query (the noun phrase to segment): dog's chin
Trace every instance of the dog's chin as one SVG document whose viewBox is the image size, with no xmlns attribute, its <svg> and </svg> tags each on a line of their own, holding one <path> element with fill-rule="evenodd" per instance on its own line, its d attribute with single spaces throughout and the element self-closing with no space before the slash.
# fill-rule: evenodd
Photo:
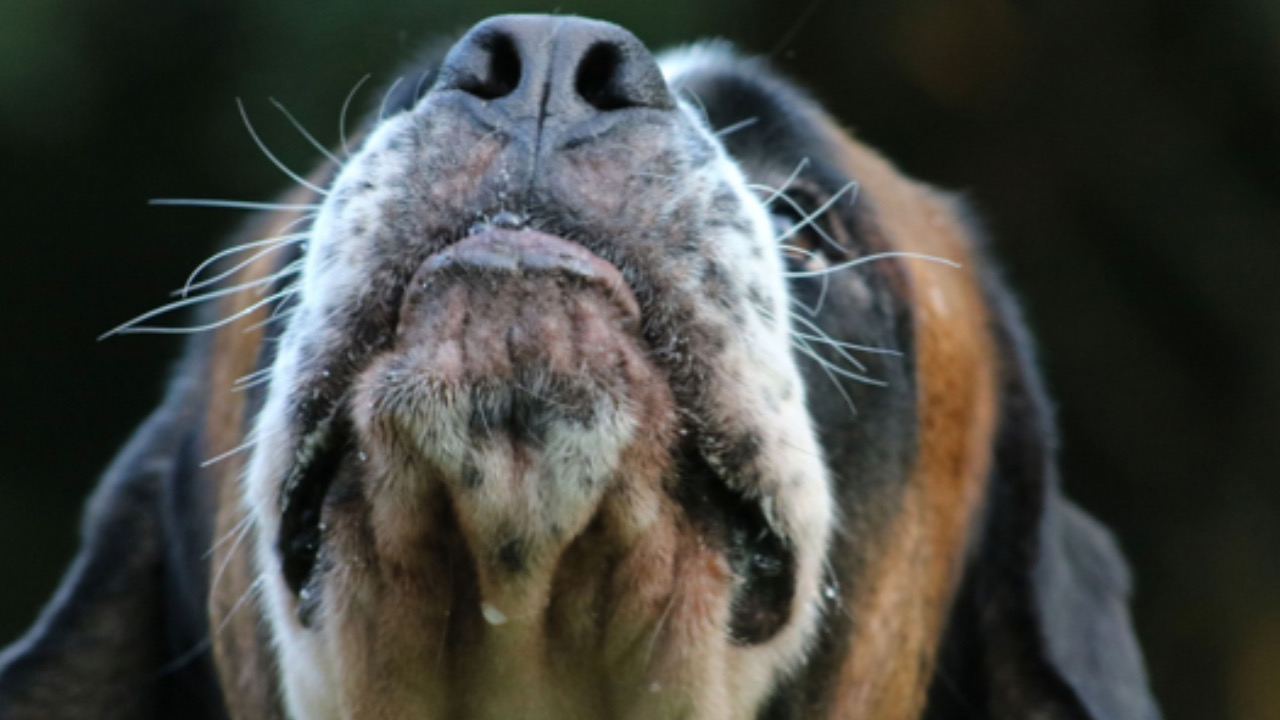
<svg viewBox="0 0 1280 720">
<path fill-rule="evenodd" d="M 406 571 L 426 577 L 459 576 L 459 566 L 467 565 L 473 588 L 452 587 L 448 597 L 421 598 L 454 614 L 467 604 L 489 625 L 543 622 L 576 541 L 591 527 L 595 547 L 630 548 L 656 519 L 663 477 L 671 467 L 677 414 L 665 376 L 649 359 L 642 339 L 638 303 L 617 268 L 578 244 L 533 231 L 490 230 L 469 237 L 428 258 L 414 275 L 401 306 L 395 347 L 366 370 L 356 383 L 351 409 L 364 467 L 360 468 L 379 556 L 406 561 Z M 426 546 L 440 549 L 424 566 L 412 567 Z"/>
</svg>

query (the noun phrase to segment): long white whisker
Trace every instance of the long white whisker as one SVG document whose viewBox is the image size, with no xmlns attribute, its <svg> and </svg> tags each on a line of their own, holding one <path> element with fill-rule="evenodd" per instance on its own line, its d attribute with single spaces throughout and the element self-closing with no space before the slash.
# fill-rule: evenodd
<svg viewBox="0 0 1280 720">
<path fill-rule="evenodd" d="M 242 382 L 238 381 L 232 388 L 232 392 L 242 392 L 247 391 L 265 384 L 271 379 L 272 375 L 268 372 L 251 380 L 247 380 Z"/>
<path fill-rule="evenodd" d="M 370 79 L 371 74 L 366 74 L 358 80 L 349 92 L 344 101 L 340 110 L 339 125 L 340 141 L 343 153 L 346 157 L 350 158 L 350 153 L 346 128 L 346 120 L 350 106 L 355 96 L 364 83 Z"/>
<path fill-rule="evenodd" d="M 226 257 L 266 246 L 276 247 L 294 243 L 306 237 L 306 233 L 292 233 L 279 235 L 243 243 L 218 251 L 197 266 L 188 277 L 182 289 L 176 293 L 184 297 L 188 295 L 190 290 L 211 283 L 240 268 L 239 265 L 226 273 L 221 274 L 212 280 L 207 280 L 196 283 L 196 278 L 209 266 Z M 281 231 L 286 231 L 298 224 L 314 218 L 315 214 L 308 214 L 289 223 Z M 255 254 L 254 259 L 259 256 Z"/>
<path fill-rule="evenodd" d="M 920 253 L 900 251 L 894 251 L 871 254 L 819 270 L 808 271 L 784 272 L 785 277 L 814 277 L 851 268 L 870 262 L 889 258 L 898 257 L 918 259 L 942 264 L 954 268 L 959 268 L 963 267 L 961 263 L 941 257 Z"/>
<path fill-rule="evenodd" d="M 207 292 L 168 303 L 138 316 L 100 335 L 98 339 L 101 340 L 111 336 L 136 330 L 135 325 L 151 318 L 176 310 L 230 295 L 252 287 L 264 285 L 276 280 L 279 273 L 233 286 Z"/>
<path fill-rule="evenodd" d="M 202 325 L 186 327 L 144 326 L 124 326 L 115 329 L 103 336 L 104 337 L 114 334 L 158 334 L 162 335 L 177 334 L 194 334 L 216 329 L 252 313 L 265 305 L 287 297 L 298 292 L 300 288 L 295 285 L 264 298 L 244 309 L 225 318 Z M 207 299 L 207 294 L 201 298 Z M 154 316 L 154 312 L 149 316 Z"/>
<path fill-rule="evenodd" d="M 790 329 L 791 339 L 795 342 L 803 342 L 810 350 L 817 351 L 810 341 L 823 343 L 831 347 L 844 360 L 861 372 L 865 373 L 868 369 L 862 362 L 849 353 L 849 349 L 860 349 L 860 346 L 834 340 L 817 325 L 789 311 L 788 316 L 810 328 L 813 332 L 807 333 L 794 328 Z M 772 316 L 771 312 L 765 314 Z"/>
<path fill-rule="evenodd" d="M 315 138 L 292 114 L 281 102 L 274 98 L 269 98 L 269 100 L 288 120 L 299 133 L 317 150 L 340 167 L 344 165 L 342 161 Z"/>
<path fill-rule="evenodd" d="M 850 355 L 848 351 L 829 339 L 825 334 L 817 335 L 794 330 L 791 331 L 792 341 L 804 342 L 809 349 L 816 351 L 809 341 L 825 343 L 834 349 L 844 360 L 861 372 L 865 372 L 868 370 L 866 366 L 856 358 Z"/>
<path fill-rule="evenodd" d="M 321 204 L 315 203 L 283 203 L 201 198 L 156 198 L 149 200 L 149 204 L 155 206 L 174 206 L 197 207 L 224 208 L 247 210 L 319 210 Z"/>
<path fill-rule="evenodd" d="M 211 277 L 194 283 L 195 276 L 223 253 L 214 256 L 200 265 L 188 279 L 186 283 L 176 294 L 187 297 L 191 291 L 213 285 L 229 277 L 258 260 L 279 250 L 303 241 L 309 237 L 309 233 L 303 232 L 271 238 L 269 243 L 254 243 L 254 245 L 267 245 L 232 267 Z M 236 248 L 237 252 L 244 250 L 246 246 L 242 245 Z"/>
<path fill-rule="evenodd" d="M 822 357 L 802 338 L 792 336 L 793 346 L 815 361 L 826 367 L 835 373 L 852 380 L 875 386 L 885 387 L 889 384 L 884 381 L 875 379 L 843 368 Z"/>
<path fill-rule="evenodd" d="M 789 313 L 791 318 L 807 327 L 818 336 L 814 336 L 794 330 L 792 332 L 811 337 L 816 337 L 826 344 L 872 354 L 888 355 L 901 357 L 904 353 L 893 349 L 868 346 L 836 340 L 824 331 L 815 323 L 795 313 Z"/>
<path fill-rule="evenodd" d="M 310 182 L 290 168 L 271 152 L 254 127 L 241 100 L 237 97 L 236 102 L 243 122 L 252 139 L 259 149 L 269 160 L 278 169 L 295 182 L 321 195 L 327 195 L 328 191 Z"/>
</svg>

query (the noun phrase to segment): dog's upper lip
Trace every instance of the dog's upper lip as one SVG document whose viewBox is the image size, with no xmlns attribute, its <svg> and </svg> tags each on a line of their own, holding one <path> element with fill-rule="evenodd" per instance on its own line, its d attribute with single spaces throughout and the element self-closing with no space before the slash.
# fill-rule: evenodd
<svg viewBox="0 0 1280 720">
<path fill-rule="evenodd" d="M 637 323 L 640 318 L 640 308 L 634 294 L 617 267 L 582 245 L 563 238 L 534 230 L 490 228 L 469 236 L 430 256 L 415 275 L 413 283 L 427 283 L 432 275 L 487 273 L 520 275 L 529 274 L 559 274 L 577 282 L 594 286 L 613 302 L 627 323 Z"/>
</svg>

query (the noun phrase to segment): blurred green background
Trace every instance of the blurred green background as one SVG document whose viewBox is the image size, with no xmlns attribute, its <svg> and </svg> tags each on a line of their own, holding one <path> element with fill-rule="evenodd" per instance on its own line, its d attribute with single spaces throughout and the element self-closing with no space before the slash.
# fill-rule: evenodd
<svg viewBox="0 0 1280 720">
<path fill-rule="evenodd" d="M 1158 695 L 1170 720 L 1280 718 L 1280 264 L 1280 3 L 1275 0 L 857 0 L 853 1 L 619 0 L 544 3 L 476 1 L 8 0 L 0 5 L 0 268 L 0 398 L 0 644 L 16 636 L 46 599 L 75 547 L 77 512 L 96 475 L 159 395 L 178 343 L 148 336 L 95 341 L 99 333 L 160 302 L 239 220 L 233 211 L 148 207 L 148 198 L 185 196 L 268 199 L 287 183 L 253 145 L 236 112 L 238 96 L 273 150 L 304 170 L 316 157 L 269 102 L 276 97 L 327 143 L 336 141 L 339 109 L 349 89 L 367 72 L 382 86 L 422 42 L 500 11 L 558 11 L 593 15 L 622 23 L 655 47 L 710 36 L 726 37 L 804 82 L 864 139 L 916 176 L 966 193 L 987 217 L 1012 281 L 1022 292 L 1062 414 L 1067 488 L 1116 530 L 1135 567 L 1137 621 Z"/>
</svg>

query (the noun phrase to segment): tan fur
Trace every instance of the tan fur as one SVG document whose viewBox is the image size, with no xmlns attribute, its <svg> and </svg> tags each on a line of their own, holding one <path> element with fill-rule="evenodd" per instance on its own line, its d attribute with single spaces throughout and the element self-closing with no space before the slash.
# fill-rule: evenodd
<svg viewBox="0 0 1280 720">
<path fill-rule="evenodd" d="M 841 670 L 840 692 L 832 718 L 916 718 L 922 710 L 945 617 L 955 591 L 968 535 L 986 483 L 995 415 L 994 347 L 987 325 L 988 319 L 968 239 L 950 207 L 928 188 L 904 179 L 886 161 L 827 125 L 841 150 L 838 161 L 872 201 L 888 249 L 926 254 L 961 262 L 960 270 L 914 259 L 901 260 L 908 273 L 915 328 L 921 451 L 897 515 L 875 542 L 874 562 L 847 599 L 857 623 L 850 654 Z"/>
</svg>

